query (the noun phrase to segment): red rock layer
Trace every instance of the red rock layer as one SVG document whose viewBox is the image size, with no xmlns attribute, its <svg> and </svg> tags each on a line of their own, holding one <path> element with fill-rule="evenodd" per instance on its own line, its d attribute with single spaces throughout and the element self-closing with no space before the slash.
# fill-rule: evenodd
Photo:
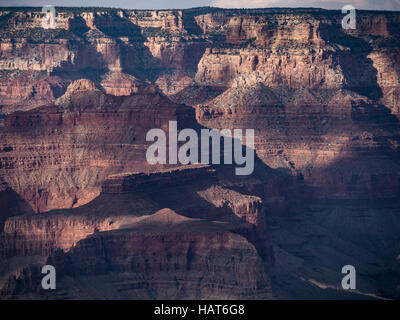
<svg viewBox="0 0 400 320">
<path fill-rule="evenodd" d="M 89 77 L 108 92 L 117 95 L 123 95 L 136 90 L 136 79 L 157 84 L 165 94 L 174 95 L 195 83 L 203 85 L 230 86 L 236 82 L 251 84 L 260 81 L 269 86 L 289 86 L 294 88 L 337 89 L 344 87 L 370 94 L 397 114 L 399 106 L 398 33 L 399 17 L 398 13 L 358 13 L 358 29 L 344 31 L 341 27 L 342 14 L 334 12 L 317 10 L 266 9 L 262 10 L 221 10 L 213 8 L 190 10 L 142 11 L 126 10 L 84 11 L 80 12 L 72 10 L 57 12 L 57 29 L 48 31 L 46 35 L 37 31 L 41 25 L 40 12 L 4 12 L 1 18 L 6 27 L 2 30 L 0 48 L 0 69 L 3 73 L 1 77 L 0 103 L 6 106 L 4 113 L 8 113 L 22 106 L 26 109 L 54 99 L 65 89 L 68 82 L 77 78 Z M 49 82 L 44 73 L 63 79 Z M 109 78 L 108 72 L 124 75 Z M 13 85 L 9 83 L 8 78 L 15 78 Z M 36 73 L 27 81 L 33 69 Z"/>
<path fill-rule="evenodd" d="M 78 81 L 71 84 L 66 94 L 57 100 L 57 105 L 52 104 L 24 113 L 14 113 L 7 118 L 0 134 L 1 139 L 0 175 L 9 186 L 30 204 L 35 211 L 45 211 L 55 208 L 67 208 L 81 205 L 91 200 L 100 193 L 101 184 L 109 174 L 127 171 L 156 170 L 156 166 L 149 166 L 144 155 L 149 144 L 145 139 L 147 131 L 153 128 L 168 128 L 168 121 L 179 118 L 184 124 L 185 108 L 170 101 L 151 87 L 144 89 L 139 93 L 126 97 L 117 97 L 106 95 L 95 88 L 93 83 L 86 81 Z"/>
<path fill-rule="evenodd" d="M 304 177 L 306 183 L 315 187 L 316 195 L 323 197 L 349 198 L 396 198 L 399 193 L 398 135 L 399 131 L 398 120 L 390 114 L 388 109 L 356 94 L 344 91 L 322 91 L 274 89 L 259 84 L 255 86 L 231 88 L 205 105 L 196 106 L 197 120 L 206 127 L 215 128 L 253 128 L 255 132 L 255 150 L 262 161 L 269 166 L 275 168 L 286 167 L 295 174 Z"/>
</svg>

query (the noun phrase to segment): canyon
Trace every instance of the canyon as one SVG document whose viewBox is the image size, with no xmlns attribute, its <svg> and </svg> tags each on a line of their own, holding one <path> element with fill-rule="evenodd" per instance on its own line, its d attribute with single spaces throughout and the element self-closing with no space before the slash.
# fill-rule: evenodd
<svg viewBox="0 0 400 320">
<path fill-rule="evenodd" d="M 57 8 L 56 29 L 43 29 L 41 8 L 1 8 L 0 16 L 0 298 L 5 299 L 354 299 L 379 298 L 398 299 L 400 295 L 400 26 L 400 12 L 357 11 L 357 29 L 341 29 L 342 12 L 318 9 L 237 9 L 197 8 L 182 10 L 133 10 L 102 8 Z M 202 129 L 254 129 L 254 172 L 247 176 L 236 176 L 235 165 L 185 165 L 151 164 L 146 161 L 146 151 L 151 144 L 145 134 L 156 127 L 168 133 L 169 121 L 177 121 L 179 131 L 189 127 L 199 134 Z M 55 265 L 57 272 L 57 291 L 46 291 L 40 288 L 40 267 L 46 264 Z M 351 264 L 357 269 L 357 290 L 349 291 L 341 289 L 342 267 Z"/>
</svg>

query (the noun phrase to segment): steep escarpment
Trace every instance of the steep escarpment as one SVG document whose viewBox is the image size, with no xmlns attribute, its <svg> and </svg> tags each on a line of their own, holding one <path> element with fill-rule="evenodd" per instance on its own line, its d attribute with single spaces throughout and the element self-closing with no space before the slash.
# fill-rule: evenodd
<svg viewBox="0 0 400 320">
<path fill-rule="evenodd" d="M 120 280 L 114 284 L 117 290 L 122 291 L 132 297 L 165 298 L 255 298 L 270 298 L 271 294 L 268 276 L 265 274 L 262 262 L 253 246 L 242 237 L 225 231 L 208 231 L 204 224 L 196 231 L 190 222 L 176 224 L 181 224 L 182 231 L 158 231 L 159 222 L 155 221 L 155 231 L 142 231 L 143 225 L 136 231 L 122 231 L 98 234 L 80 242 L 67 256 L 73 263 L 72 267 L 66 266 L 66 273 L 92 276 L 96 274 L 119 272 L 129 273 L 129 277 L 124 282 Z M 128 258 L 125 252 L 129 252 Z"/>
<path fill-rule="evenodd" d="M 137 80 L 156 83 L 164 93 L 172 96 L 191 86 L 229 86 L 238 81 L 244 81 L 249 84 L 261 81 L 268 86 L 288 86 L 293 88 L 338 89 L 344 87 L 372 95 L 398 114 L 399 97 L 398 78 L 398 32 L 399 14 L 389 12 L 359 12 L 357 30 L 343 30 L 341 26 L 342 14 L 336 11 L 316 10 L 269 9 L 259 10 L 224 10 L 213 8 L 204 8 L 185 10 L 132 10 L 102 9 L 98 11 L 60 8 L 57 12 L 56 29 L 41 29 L 43 14 L 35 8 L 31 10 L 4 9 L 1 17 L 0 70 L 0 104 L 7 106 L 3 112 L 8 113 L 18 109 L 27 109 L 55 99 L 65 90 L 69 83 L 77 78 L 88 78 L 108 92 L 118 95 L 125 95 L 137 87 Z"/>
<path fill-rule="evenodd" d="M 112 286 L 114 298 L 124 294 L 136 299 L 141 297 L 156 298 L 187 297 L 200 298 L 272 298 L 269 276 L 263 271 L 266 261 L 272 262 L 272 250 L 265 233 L 265 212 L 260 198 L 239 193 L 218 185 L 214 168 L 196 165 L 182 168 L 151 173 L 147 175 L 130 173 L 114 175 L 104 182 L 103 191 L 98 198 L 87 204 L 74 209 L 8 218 L 1 238 L 0 255 L 2 261 L 11 263 L 19 257 L 25 257 L 26 265 L 19 273 L 11 273 L 4 283 L 2 291 L 4 297 L 23 297 L 24 291 L 19 291 L 17 285 L 25 275 L 24 270 L 35 269 L 35 257 L 42 257 L 56 266 L 60 282 L 59 288 L 70 298 L 88 297 L 86 287 L 70 283 L 70 278 L 80 281 L 77 277 L 98 283 L 100 292 L 106 286 Z M 38 285 L 33 279 L 30 286 L 23 288 L 29 292 L 35 291 Z M 38 289 L 38 296 L 45 297 L 45 293 Z M 101 297 L 107 297 L 108 292 L 102 292 Z M 169 205 L 175 209 L 165 209 Z"/>
<path fill-rule="evenodd" d="M 324 197 L 383 198 L 396 198 L 399 193 L 398 181 L 399 177 L 398 148 L 399 126 L 398 121 L 386 108 L 359 94 L 345 90 L 316 90 L 302 89 L 296 90 L 285 88 L 278 89 L 267 87 L 261 83 L 252 86 L 232 87 L 205 105 L 196 106 L 197 118 L 204 126 L 212 128 L 223 128 L 230 127 L 246 129 L 255 128 L 255 149 L 258 155 L 268 166 L 276 168 L 285 167 L 304 178 L 305 182 L 316 187 L 316 192 Z"/>
<path fill-rule="evenodd" d="M 54 100 L 65 90 L 71 81 L 81 78 L 89 78 L 108 93 L 119 95 L 127 95 L 134 91 L 141 81 L 148 81 L 162 83 L 168 80 L 169 75 L 177 72 L 181 85 L 174 89 L 174 84 L 161 86 L 165 92 L 173 92 L 191 83 L 187 79 L 195 70 L 204 49 L 205 43 L 185 30 L 181 11 L 156 11 L 106 10 L 102 11 L 76 10 L 57 11 L 56 29 L 42 29 L 43 14 L 34 7 L 31 11 L 4 10 L 0 22 L 3 27 L 0 36 L 0 69 L 2 73 L 0 81 L 0 104 L 7 106 L 2 112 L 9 113 L 15 110 L 25 110 Z"/>
<path fill-rule="evenodd" d="M 225 221 L 230 228 L 246 236 L 251 236 L 250 230 L 257 230 L 261 234 L 265 229 L 265 210 L 259 197 L 246 195 L 223 186 L 218 181 L 215 169 L 202 165 L 195 165 L 184 167 L 154 172 L 149 174 L 137 173 L 127 173 L 111 175 L 104 181 L 101 194 L 88 204 L 69 210 L 57 210 L 41 214 L 13 217 L 6 220 L 4 228 L 5 238 L 15 238 L 16 245 L 12 248 L 4 247 L 2 253 L 3 258 L 22 254 L 35 255 L 44 255 L 49 254 L 58 248 L 68 251 L 80 240 L 95 232 L 125 228 L 159 209 L 167 207 L 171 208 L 183 216 L 194 219 L 209 219 L 221 221 Z"/>
<path fill-rule="evenodd" d="M 58 277 L 57 292 L 52 295 L 38 289 L 38 262 L 33 260 L 30 265 L 22 269 L 21 273 L 4 281 L 2 297 L 23 297 L 28 292 L 36 292 L 37 297 L 53 299 L 57 297 L 65 299 L 90 298 L 170 299 L 175 298 L 246 298 L 272 298 L 270 282 L 256 249 L 243 237 L 231 232 L 223 226 L 210 222 L 186 218 L 169 209 L 163 209 L 121 230 L 97 233 L 80 241 L 67 254 L 57 251 L 52 254 L 48 261 L 56 266 Z M 98 293 L 95 298 L 89 294 L 87 284 L 92 282 Z M 27 278 L 25 285 L 17 286 Z"/>
<path fill-rule="evenodd" d="M 6 183 L 0 179 L 0 202 L 2 205 L 0 211 L 0 227 L 2 231 L 3 229 L 5 220 L 9 217 L 24 214 L 34 213 L 32 207 L 22 198 Z"/>
<path fill-rule="evenodd" d="M 239 82 L 218 96 L 205 103 L 196 106 L 197 119 L 203 126 L 211 128 L 255 128 L 255 150 L 260 159 L 269 166 L 275 168 L 286 168 L 305 183 L 312 195 L 306 209 L 293 208 L 291 217 L 268 215 L 267 231 L 274 245 L 275 266 L 272 271 L 277 280 L 273 287 L 279 295 L 312 299 L 314 288 L 327 288 L 325 292 L 328 296 L 329 283 L 340 283 L 337 271 L 346 263 L 352 263 L 366 278 L 358 282 L 361 294 L 373 293 L 379 296 L 397 298 L 399 278 L 396 266 L 397 254 L 393 247 L 397 247 L 399 224 L 398 208 L 399 182 L 399 123 L 391 108 L 375 100 L 373 88 L 369 97 L 365 96 L 363 91 L 356 89 L 316 89 L 267 86 L 263 81 L 246 83 L 249 78 L 243 76 Z M 296 195 L 304 191 L 299 188 Z M 290 282 L 290 287 L 284 284 Z"/>
<path fill-rule="evenodd" d="M 399 17 L 395 14 L 360 15 L 360 28 L 350 31 L 343 30 L 340 25 L 341 17 L 333 14 L 325 15 L 321 13 L 305 14 L 270 14 L 266 11 L 265 14 L 258 13 L 234 16 L 227 20 L 220 32 L 225 34 L 225 44 L 217 46 L 213 46 L 206 50 L 199 64 L 196 80 L 204 85 L 253 85 L 259 81 L 270 87 L 289 87 L 295 89 L 327 89 L 332 90 L 345 88 L 382 101 L 390 102 L 387 106 L 397 114 L 398 101 L 394 102 L 396 94 L 398 72 L 397 68 L 398 46 L 396 27 Z M 386 58 L 393 62 L 388 64 L 384 62 Z"/>
<path fill-rule="evenodd" d="M 85 80 L 72 82 L 65 94 L 54 103 L 26 112 L 18 112 L 8 116 L 1 131 L 1 150 L 0 175 L 8 185 L 37 211 L 46 211 L 53 208 L 66 208 L 80 205 L 89 201 L 99 194 L 102 181 L 110 174 L 124 171 L 153 169 L 147 162 L 145 157 L 146 149 L 149 144 L 145 139 L 147 131 L 153 128 L 167 128 L 169 120 L 179 120 L 184 122 L 186 110 L 182 105 L 174 104 L 152 87 L 145 88 L 138 93 L 125 97 L 117 97 L 105 94 L 98 90 L 92 82 Z"/>
</svg>

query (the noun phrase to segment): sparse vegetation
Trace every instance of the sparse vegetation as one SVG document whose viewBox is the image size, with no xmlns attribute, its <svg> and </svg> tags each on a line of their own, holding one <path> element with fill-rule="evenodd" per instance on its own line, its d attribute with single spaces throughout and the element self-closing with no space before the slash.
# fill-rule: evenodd
<svg viewBox="0 0 400 320">
<path fill-rule="evenodd" d="M 171 37 L 171 33 L 164 29 L 163 29 L 160 27 L 145 27 L 147 28 L 142 28 L 141 31 L 144 37 L 162 37 L 167 38 Z"/>
<path fill-rule="evenodd" d="M 70 38 L 70 33 L 63 29 L 54 29 L 32 28 L 25 28 L 27 29 L 5 30 L 0 30 L 0 39 L 25 39 L 31 43 L 48 43 L 57 42 L 54 40 L 61 39 Z"/>
</svg>

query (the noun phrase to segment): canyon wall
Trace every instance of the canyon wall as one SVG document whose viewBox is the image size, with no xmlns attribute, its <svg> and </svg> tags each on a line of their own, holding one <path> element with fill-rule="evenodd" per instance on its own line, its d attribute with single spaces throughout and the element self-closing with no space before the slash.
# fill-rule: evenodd
<svg viewBox="0 0 400 320">
<path fill-rule="evenodd" d="M 1 72 L 0 101 L 5 113 L 18 109 L 27 109 L 53 100 L 61 95 L 71 81 L 77 77 L 88 78 L 115 95 L 127 95 L 138 86 L 138 80 L 156 83 L 167 95 L 174 95 L 186 88 L 194 85 L 209 86 L 230 86 L 236 82 L 252 84 L 259 82 L 271 87 L 288 86 L 292 88 L 329 89 L 347 88 L 373 96 L 397 114 L 399 106 L 399 87 L 398 50 L 399 17 L 397 13 L 358 13 L 358 28 L 354 30 L 344 30 L 340 28 L 342 16 L 339 12 L 319 10 L 234 10 L 204 9 L 158 11 L 105 9 L 97 12 L 71 8 L 58 10 L 56 29 L 41 29 L 43 14 L 38 11 L 2 10 L 1 20 L 0 67 Z M 121 79 L 114 86 L 110 90 L 110 79 Z"/>
<path fill-rule="evenodd" d="M 4 73 L 4 83 L 0 101 L 3 114 L 54 101 L 64 93 L 69 83 L 80 77 L 90 79 L 100 91 L 117 96 L 128 96 L 154 84 L 174 101 L 195 106 L 199 123 L 207 127 L 225 127 L 256 128 L 256 149 L 259 158 L 267 165 L 274 168 L 282 167 L 303 176 L 314 185 L 328 189 L 340 196 L 352 181 L 365 181 L 359 196 L 383 191 L 383 184 L 394 193 L 391 197 L 398 195 L 398 165 L 391 155 L 384 165 L 377 164 L 378 171 L 376 179 L 365 173 L 373 153 L 380 152 L 380 142 L 388 152 L 397 152 L 398 144 L 396 121 L 388 112 L 397 117 L 399 110 L 399 15 L 395 12 L 358 12 L 356 30 L 342 30 L 341 25 L 342 15 L 337 11 L 276 9 L 254 10 L 221 10 L 212 7 L 187 10 L 163 10 L 159 11 L 103 9 L 98 12 L 74 9 L 58 12 L 56 29 L 40 29 L 43 14 L 35 11 L 27 12 L 15 9 L 3 12 L 1 19 L 2 24 L 0 68 Z M 350 175 L 329 172 L 336 161 L 346 161 L 356 155 L 361 160 L 357 162 L 358 172 Z M 331 177 L 321 177 L 324 168 Z M 373 178 L 379 184 L 371 186 Z"/>
<path fill-rule="evenodd" d="M 0 260 L 10 263 L 25 256 L 25 264 L 20 265 L 20 270 L 3 274 L 1 297 L 24 297 L 25 292 L 37 292 L 43 298 L 36 280 L 38 271 L 36 256 L 47 257 L 48 261 L 55 265 L 60 282 L 58 288 L 67 294 L 67 298 L 90 298 L 84 286 L 68 283 L 70 276 L 77 281 L 95 279 L 100 293 L 107 286 L 113 286 L 113 298 L 123 295 L 133 298 L 236 298 L 272 298 L 272 293 L 269 276 L 264 269 L 265 260 L 272 262 L 271 246 L 265 234 L 261 235 L 265 231 L 264 210 L 260 198 L 248 196 L 216 185 L 215 171 L 208 166 L 197 165 L 146 174 L 138 173 L 112 175 L 104 183 L 102 192 L 99 197 L 87 204 L 74 209 L 7 218 L 0 243 Z M 108 293 L 106 289 L 98 298 L 106 298 Z M 175 209 L 168 209 L 169 205 Z"/>
<path fill-rule="evenodd" d="M 366 293 L 392 298 L 399 297 L 398 285 L 400 165 L 399 149 L 400 75 L 400 13 L 357 11 L 357 27 L 354 31 L 341 29 L 341 12 L 316 9 L 281 9 L 225 10 L 214 8 L 201 8 L 185 10 L 140 10 L 59 8 L 55 29 L 43 29 L 41 9 L 2 8 L 0 18 L 0 202 L 0 284 L 2 298 L 25 298 L 34 292 L 36 297 L 49 299 L 106 298 L 267 298 L 364 297 Z M 248 177 L 235 177 L 232 165 L 206 166 L 202 165 L 180 168 L 148 164 L 145 157 L 147 148 L 146 133 L 155 127 L 167 131 L 170 119 L 178 122 L 178 128 L 255 129 L 255 171 Z M 46 262 L 55 264 L 61 272 L 60 291 L 54 296 L 41 291 L 37 284 L 39 267 Z M 359 292 L 346 293 L 336 289 L 340 281 L 340 267 L 353 263 L 359 271 Z"/>
<path fill-rule="evenodd" d="M 95 88 L 95 84 L 87 80 L 71 82 L 65 94 L 54 103 L 26 112 L 16 112 L 5 119 L 4 127 L 0 128 L 1 142 L 0 174 L 3 180 L 36 211 L 41 212 L 56 208 L 67 208 L 81 205 L 93 199 L 101 191 L 101 184 L 108 175 L 124 171 L 140 171 L 157 169 L 147 164 L 145 152 L 150 143 L 146 141 L 146 132 L 153 128 L 168 128 L 168 120 L 184 120 L 188 108 L 171 102 L 151 86 L 127 97 L 117 97 L 105 94 Z"/>
</svg>

